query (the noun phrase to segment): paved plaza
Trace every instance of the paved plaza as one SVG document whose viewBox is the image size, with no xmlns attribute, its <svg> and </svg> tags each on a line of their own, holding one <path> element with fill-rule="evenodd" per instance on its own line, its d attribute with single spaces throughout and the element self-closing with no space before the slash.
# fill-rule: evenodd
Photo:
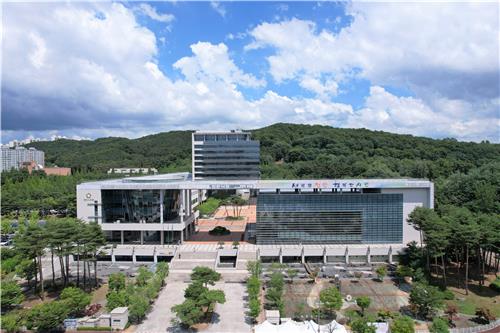
<svg viewBox="0 0 500 333">
<path fill-rule="evenodd" d="M 226 297 L 226 304 L 217 304 L 212 322 L 207 328 L 199 331 L 205 332 L 222 333 L 247 333 L 251 332 L 251 324 L 246 316 L 245 285 L 242 283 L 221 281 L 217 283 L 214 288 L 224 290 Z M 159 332 L 170 332 L 174 333 L 191 332 L 190 330 L 186 330 L 172 324 L 172 319 L 176 317 L 171 311 L 171 306 L 184 302 L 184 291 L 188 284 L 184 281 L 175 280 L 169 277 L 165 286 L 153 306 L 151 311 L 141 325 L 137 328 L 136 332 L 146 333 Z"/>
</svg>

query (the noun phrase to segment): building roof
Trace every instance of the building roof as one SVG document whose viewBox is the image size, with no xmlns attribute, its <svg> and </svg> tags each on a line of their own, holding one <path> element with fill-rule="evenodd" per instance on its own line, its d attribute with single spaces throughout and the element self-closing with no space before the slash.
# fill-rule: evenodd
<svg viewBox="0 0 500 333">
<path fill-rule="evenodd" d="M 123 314 L 128 312 L 128 307 L 118 307 L 114 309 L 109 313 L 114 314 Z"/>
<path fill-rule="evenodd" d="M 154 175 L 139 177 L 131 177 L 83 183 L 77 186 L 78 189 L 180 189 L 209 189 L 213 190 L 246 189 L 273 190 L 277 189 L 288 190 L 302 189 L 306 190 L 321 189 L 333 189 L 346 190 L 358 188 L 432 188 L 432 182 L 422 179 L 317 179 L 301 180 L 297 179 L 281 180 L 262 180 L 258 179 L 252 180 L 193 180 L 190 173 L 186 172 L 184 173 L 175 173 Z"/>
</svg>

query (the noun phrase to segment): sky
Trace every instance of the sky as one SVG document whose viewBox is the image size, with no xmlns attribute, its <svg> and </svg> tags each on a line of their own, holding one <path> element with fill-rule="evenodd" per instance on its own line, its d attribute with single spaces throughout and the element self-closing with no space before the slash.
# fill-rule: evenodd
<svg viewBox="0 0 500 333">
<path fill-rule="evenodd" d="M 436 138 L 455 138 L 459 140 L 500 142 L 500 62 L 499 4 L 495 2 L 442 2 L 438 3 L 366 2 L 128 2 L 100 2 L 2 3 L 1 122 L 2 142 L 30 137 L 43 138 L 59 135 L 77 139 L 118 136 L 134 138 L 154 133 L 182 129 L 230 130 L 258 128 L 279 122 L 326 125 L 344 128 L 364 128 Z"/>
</svg>

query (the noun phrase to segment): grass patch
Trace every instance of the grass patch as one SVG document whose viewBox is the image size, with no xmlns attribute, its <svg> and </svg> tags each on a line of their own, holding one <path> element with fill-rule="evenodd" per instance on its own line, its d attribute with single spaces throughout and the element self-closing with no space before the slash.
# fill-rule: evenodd
<svg viewBox="0 0 500 333">
<path fill-rule="evenodd" d="M 446 302 L 457 306 L 459 310 L 459 312 L 468 315 L 475 315 L 476 309 L 481 307 L 488 308 L 497 318 L 500 317 L 500 306 L 497 305 L 500 303 L 500 295 L 489 288 L 485 286 L 482 287 L 474 286 L 476 288 L 470 288 L 473 289 L 469 291 L 469 295 L 465 295 L 463 289 L 449 288 L 454 292 L 455 296 L 455 300 L 450 301 Z M 477 288 L 477 292 L 471 291 Z"/>
<path fill-rule="evenodd" d="M 209 197 L 205 202 L 201 204 L 197 207 L 201 215 L 211 215 L 216 211 L 220 204 L 221 200 L 211 197 Z"/>
</svg>

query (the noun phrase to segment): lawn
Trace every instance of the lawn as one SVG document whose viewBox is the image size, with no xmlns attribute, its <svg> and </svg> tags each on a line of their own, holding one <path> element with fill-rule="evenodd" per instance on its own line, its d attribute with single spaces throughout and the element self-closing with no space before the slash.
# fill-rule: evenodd
<svg viewBox="0 0 500 333">
<path fill-rule="evenodd" d="M 220 204 L 221 200 L 211 197 L 209 197 L 205 202 L 201 204 L 197 207 L 201 215 L 210 215 L 214 213 L 216 211 Z"/>
<path fill-rule="evenodd" d="M 455 295 L 455 300 L 447 302 L 451 304 L 457 305 L 459 312 L 468 315 L 475 315 L 476 308 L 480 307 L 484 307 L 490 309 L 497 318 L 500 317 L 500 294 L 487 287 L 474 286 L 469 292 L 469 295 L 465 295 L 464 289 L 448 288 L 453 291 Z"/>
</svg>

